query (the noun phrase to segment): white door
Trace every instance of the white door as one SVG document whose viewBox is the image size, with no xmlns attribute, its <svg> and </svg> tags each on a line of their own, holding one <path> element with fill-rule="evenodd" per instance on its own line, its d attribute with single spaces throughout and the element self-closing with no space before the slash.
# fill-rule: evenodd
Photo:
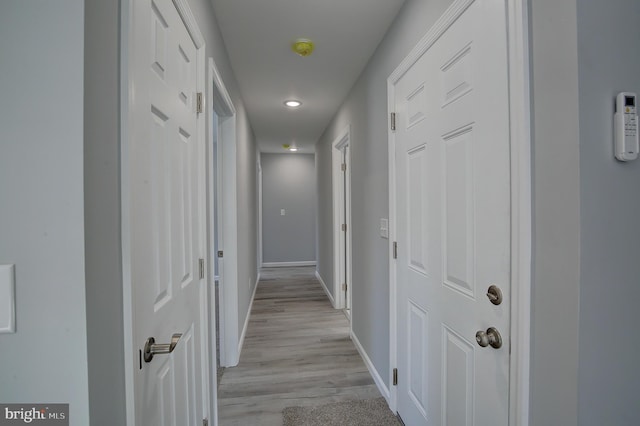
<svg viewBox="0 0 640 426">
<path fill-rule="evenodd" d="M 336 166 L 340 168 L 339 174 L 340 178 L 338 183 L 339 187 L 337 203 L 339 221 L 337 226 L 340 226 L 339 251 L 339 268 L 340 286 L 342 294 L 341 300 L 344 300 L 344 307 L 348 312 L 350 308 L 350 304 L 348 288 L 349 283 L 347 279 L 347 226 L 350 226 L 347 222 L 346 205 L 347 196 L 346 189 L 346 164 L 348 144 L 339 149 L 339 165 Z"/>
<path fill-rule="evenodd" d="M 337 138 L 333 146 L 332 157 L 333 203 L 335 228 L 334 237 L 334 282 L 336 293 L 335 307 L 345 308 L 345 313 L 349 319 L 352 304 L 351 273 L 351 203 L 350 158 L 349 132 L 347 131 L 341 137 Z"/>
<path fill-rule="evenodd" d="M 206 353 L 206 303 L 206 279 L 201 279 L 199 259 L 204 257 L 205 230 L 203 224 L 205 201 L 202 195 L 204 176 L 204 148 L 202 135 L 198 135 L 198 118 L 194 106 L 198 67 L 197 50 L 172 0 L 133 1 L 130 41 L 131 78 L 130 85 L 130 136 L 126 164 L 130 185 L 126 189 L 130 231 L 130 250 L 134 346 L 143 351 L 148 338 L 153 337 L 158 344 L 170 343 L 173 334 L 182 335 L 172 353 L 155 355 L 148 363 L 141 352 L 134 379 L 136 425 L 162 426 L 200 426 L 208 408 L 203 402 L 207 397 L 208 366 L 203 360 Z"/>
<path fill-rule="evenodd" d="M 343 265 L 341 269 L 343 276 L 343 282 L 347 284 L 344 289 L 345 307 L 350 319 L 350 313 L 352 302 L 351 297 L 352 291 L 350 255 L 351 233 L 351 224 L 350 200 L 351 196 L 350 192 L 351 188 L 350 179 L 350 147 L 347 143 L 342 150 L 342 162 L 345 166 L 342 173 L 343 181 L 343 198 L 342 203 L 343 217 L 343 221 L 346 225 L 343 235 L 344 241 L 340 242 L 344 253 L 341 253 L 341 261 Z"/>
<path fill-rule="evenodd" d="M 443 34 L 395 85 L 396 132 L 397 284 L 397 312 L 398 412 L 407 425 L 462 426 L 479 425 L 504 426 L 508 424 L 509 391 L 510 281 L 510 162 L 506 14 L 504 0 L 476 0 Z M 478 331 L 486 332 L 491 326 L 498 330 L 503 342 L 501 348 L 481 347 L 475 338 Z M 500 305 L 492 304 L 486 294 L 491 284 L 501 288 L 503 300 Z"/>
</svg>

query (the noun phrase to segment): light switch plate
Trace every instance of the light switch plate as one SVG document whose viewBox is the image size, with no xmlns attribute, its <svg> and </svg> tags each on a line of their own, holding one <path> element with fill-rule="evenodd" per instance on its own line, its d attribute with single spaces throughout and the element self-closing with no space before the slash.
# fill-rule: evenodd
<svg viewBox="0 0 640 426">
<path fill-rule="evenodd" d="M 284 216 L 285 214 L 285 209 L 281 209 L 281 213 L 280 211 L 281 216 Z"/>
<path fill-rule="evenodd" d="M 15 333 L 15 265 L 11 264 L 0 265 L 0 334 Z"/>
<path fill-rule="evenodd" d="M 388 238 L 388 219 L 384 218 L 381 218 L 380 221 L 380 236 L 383 238 Z"/>
</svg>

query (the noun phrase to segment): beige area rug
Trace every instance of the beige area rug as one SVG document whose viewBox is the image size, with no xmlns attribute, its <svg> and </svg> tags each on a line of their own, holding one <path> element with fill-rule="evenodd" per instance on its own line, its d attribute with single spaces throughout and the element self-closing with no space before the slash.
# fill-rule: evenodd
<svg viewBox="0 0 640 426">
<path fill-rule="evenodd" d="M 288 407 L 283 410 L 283 426 L 290 426 L 397 426 L 401 424 L 389 408 L 384 398 L 375 398 L 377 399 L 345 401 L 327 404 L 319 406 L 303 407 Z"/>
</svg>

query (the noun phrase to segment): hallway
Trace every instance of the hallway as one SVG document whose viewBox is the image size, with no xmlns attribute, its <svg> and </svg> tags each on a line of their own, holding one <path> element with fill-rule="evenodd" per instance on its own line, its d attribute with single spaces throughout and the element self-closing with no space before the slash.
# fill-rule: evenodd
<svg viewBox="0 0 640 426">
<path fill-rule="evenodd" d="M 282 425 L 282 409 L 292 406 L 314 406 L 343 400 L 377 398 L 381 396 L 358 352 L 349 337 L 349 324 L 342 311 L 333 309 L 314 273 L 314 267 L 294 267 L 290 268 L 268 268 L 262 269 L 239 365 L 225 370 L 218 390 L 219 422 L 220 426 L 251 425 Z"/>
</svg>

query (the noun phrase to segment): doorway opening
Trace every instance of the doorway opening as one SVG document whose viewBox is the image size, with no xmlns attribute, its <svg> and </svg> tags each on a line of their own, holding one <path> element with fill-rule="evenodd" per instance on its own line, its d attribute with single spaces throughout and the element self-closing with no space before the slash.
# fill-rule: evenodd
<svg viewBox="0 0 640 426">
<path fill-rule="evenodd" d="M 207 209 L 206 213 L 207 235 L 208 278 L 211 285 L 208 295 L 210 341 L 209 354 L 210 375 L 208 380 L 211 391 L 210 410 L 213 418 L 217 418 L 217 389 L 222 368 L 235 365 L 238 361 L 238 345 L 237 244 L 236 237 L 237 233 L 236 204 L 236 182 L 235 178 L 236 150 L 235 141 L 236 111 L 213 60 L 209 57 L 207 79 L 207 97 L 212 105 L 208 110 L 207 123 L 209 138 L 207 142 L 207 174 L 206 181 Z"/>
<path fill-rule="evenodd" d="M 351 201 L 350 126 L 343 130 L 333 143 L 332 156 L 332 176 L 334 224 L 334 282 L 335 308 L 343 309 L 350 321 L 352 304 L 351 255 L 352 240 L 351 225 Z"/>
</svg>

